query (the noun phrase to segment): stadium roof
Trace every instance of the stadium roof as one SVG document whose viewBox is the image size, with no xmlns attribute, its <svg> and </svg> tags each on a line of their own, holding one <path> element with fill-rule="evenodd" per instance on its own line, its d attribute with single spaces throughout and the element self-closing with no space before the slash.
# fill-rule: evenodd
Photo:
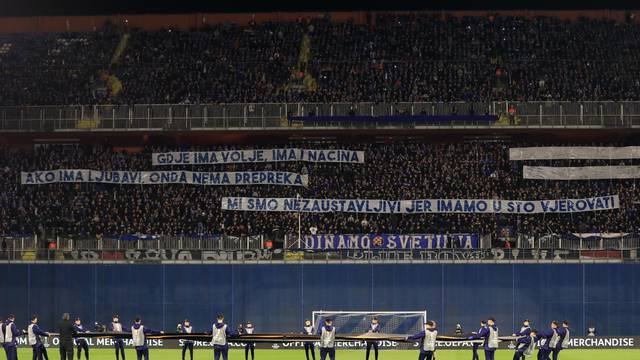
<svg viewBox="0 0 640 360">
<path fill-rule="evenodd" d="M 193 0 L 172 1 L 160 0 L 156 1 L 126 0 L 93 1 L 83 0 L 0 0 L 0 16 L 78 15 L 136 14 L 159 13 L 225 12 L 301 11 L 348 10 L 434 10 L 463 9 L 467 10 L 498 9 L 621 9 L 640 7 L 629 0 L 587 1 L 569 0 L 484 0 L 425 0 L 421 1 L 397 0 L 393 1 L 349 0 L 216 0 L 203 1 Z"/>
</svg>

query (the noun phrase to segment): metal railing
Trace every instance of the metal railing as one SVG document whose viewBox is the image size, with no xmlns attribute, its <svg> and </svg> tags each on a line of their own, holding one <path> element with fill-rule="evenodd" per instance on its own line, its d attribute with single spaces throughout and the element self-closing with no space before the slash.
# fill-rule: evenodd
<svg viewBox="0 0 640 360">
<path fill-rule="evenodd" d="M 549 234 L 545 235 L 537 236 L 520 235 L 512 240 L 516 243 L 515 247 L 519 249 L 554 249 L 577 250 L 623 250 L 636 249 L 640 248 L 640 236 L 637 234 L 629 234 L 624 236 L 616 237 L 599 236 L 595 235 L 587 238 L 570 238 L 557 234 Z"/>
<path fill-rule="evenodd" d="M 303 262 L 385 262 L 389 263 L 406 262 L 447 262 L 459 263 L 494 262 L 639 262 L 640 237 L 636 234 L 626 234 L 620 238 L 594 237 L 579 239 L 553 234 L 539 236 L 521 236 L 514 240 L 516 247 L 509 249 L 493 246 L 489 235 L 473 249 L 458 248 L 408 249 L 362 249 L 318 250 L 295 247 L 296 241 L 282 241 L 283 249 L 265 243 L 265 236 L 222 236 L 199 237 L 158 235 L 150 239 L 123 240 L 119 239 L 73 238 L 60 237 L 47 239 L 34 236 L 12 237 L 1 237 L 0 261 L 17 262 L 53 261 L 100 262 Z"/>
<path fill-rule="evenodd" d="M 468 127 L 477 128 L 500 127 L 523 127 L 540 128 L 585 127 L 627 128 L 640 125 L 640 102 L 504 102 L 406 103 L 314 103 L 192 104 L 87 105 L 49 106 L 0 107 L 0 131 L 28 132 L 69 131 L 177 130 L 274 129 L 302 128 L 315 129 L 340 128 L 410 128 L 433 127 Z M 303 122 L 290 121 L 289 117 L 310 115 L 323 116 L 338 116 L 359 115 L 374 116 L 411 115 L 452 115 L 487 114 L 506 117 L 511 106 L 515 107 L 517 113 L 511 120 L 488 123 L 465 121 L 432 122 L 426 121 L 400 122 L 377 121 Z"/>
<path fill-rule="evenodd" d="M 22 251 L 27 250 L 50 249 L 65 251 L 86 250 L 151 250 L 170 249 L 193 250 L 255 250 L 264 248 L 264 235 L 242 236 L 231 236 L 227 235 L 211 236 L 185 236 L 159 235 L 149 239 L 139 239 L 131 240 L 104 238 L 72 238 L 59 236 L 42 239 L 35 236 L 7 237 L 0 237 L 1 249 Z"/>
<path fill-rule="evenodd" d="M 107 238 L 85 237 L 70 237 L 58 236 L 45 238 L 33 235 L 31 236 L 0 237 L 1 250 L 32 250 L 49 248 L 66 251 L 85 250 L 153 250 L 168 249 L 191 250 L 257 250 L 265 248 L 267 240 L 277 243 L 281 241 L 283 249 L 293 251 L 306 251 L 311 249 L 306 249 L 296 235 L 286 235 L 280 239 L 272 238 L 265 235 L 256 235 L 234 236 L 228 235 L 198 236 L 157 235 L 150 238 L 130 240 Z M 508 239 L 514 249 L 529 250 L 543 249 L 554 250 L 625 250 L 640 249 L 640 234 L 630 233 L 615 237 L 605 234 L 601 236 L 593 235 L 587 238 L 581 238 L 556 234 L 527 235 L 522 233 Z M 489 234 L 478 236 L 478 249 L 504 248 L 504 239 L 493 237 Z M 426 250 L 458 250 L 454 242 L 449 242 L 445 249 L 423 249 Z"/>
</svg>

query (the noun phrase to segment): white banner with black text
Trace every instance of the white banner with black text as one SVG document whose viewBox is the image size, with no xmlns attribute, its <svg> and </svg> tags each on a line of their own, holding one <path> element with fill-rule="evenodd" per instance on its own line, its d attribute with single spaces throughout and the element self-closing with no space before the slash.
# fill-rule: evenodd
<svg viewBox="0 0 640 360">
<path fill-rule="evenodd" d="M 238 211 L 290 212 L 322 213 L 333 212 L 358 213 L 399 214 L 450 213 L 505 213 L 510 214 L 563 213 L 573 213 L 616 209 L 620 207 L 618 194 L 605 196 L 579 199 L 530 200 L 465 199 L 435 199 L 401 200 L 359 199 L 316 199 L 294 198 L 223 197 L 221 205 L 223 210 Z"/>
<path fill-rule="evenodd" d="M 240 172 L 202 172 L 180 171 L 122 171 L 75 169 L 58 169 L 45 171 L 21 172 L 21 185 L 38 185 L 56 183 L 103 183 L 129 185 L 185 184 L 222 186 L 229 185 L 270 185 L 293 186 L 308 186 L 308 176 L 290 172 L 268 171 Z"/>
<path fill-rule="evenodd" d="M 286 148 L 282 149 L 260 149 L 238 150 L 214 151 L 182 152 L 174 152 L 152 153 L 152 165 L 193 165 L 216 164 L 251 163 L 282 162 L 307 162 L 330 163 L 364 163 L 364 151 L 358 151 L 339 149 L 311 149 Z"/>
</svg>

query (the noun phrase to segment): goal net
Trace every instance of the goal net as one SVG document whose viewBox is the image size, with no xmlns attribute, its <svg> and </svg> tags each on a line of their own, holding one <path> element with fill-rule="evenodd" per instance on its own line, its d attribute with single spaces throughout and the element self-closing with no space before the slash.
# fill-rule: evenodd
<svg viewBox="0 0 640 360">
<path fill-rule="evenodd" d="M 325 318 L 331 318 L 338 334 L 362 334 L 368 332 L 370 328 L 371 321 L 374 317 L 378 319 L 380 332 L 387 334 L 414 334 L 423 330 L 427 316 L 426 311 L 381 311 L 375 312 L 353 311 L 313 311 L 313 322 L 314 330 L 323 325 Z"/>
</svg>

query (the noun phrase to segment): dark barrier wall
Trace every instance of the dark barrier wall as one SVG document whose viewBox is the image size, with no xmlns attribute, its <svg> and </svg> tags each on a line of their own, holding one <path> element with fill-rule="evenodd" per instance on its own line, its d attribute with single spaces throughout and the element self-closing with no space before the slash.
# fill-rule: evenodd
<svg viewBox="0 0 640 360">
<path fill-rule="evenodd" d="M 452 333 L 456 322 L 462 322 L 465 331 L 476 330 L 479 320 L 491 316 L 496 318 L 503 334 L 510 334 L 524 317 L 531 319 L 537 328 L 546 327 L 550 320 L 570 320 L 576 335 L 583 334 L 588 325 L 596 326 L 599 335 L 636 335 L 640 324 L 640 265 L 614 264 L 525 265 L 519 264 L 441 264 L 281 265 L 91 265 L 1 264 L 0 268 L 3 278 L 0 284 L 0 313 L 4 316 L 9 313 L 16 314 L 18 324 L 27 324 L 29 314 L 37 313 L 46 329 L 50 329 L 65 310 L 84 319 L 85 325 L 95 321 L 106 323 L 115 312 L 119 314 L 127 325 L 135 315 L 141 315 L 148 327 L 174 330 L 177 323 L 187 317 L 200 332 L 207 329 L 217 313 L 224 312 L 232 325 L 251 319 L 260 332 L 281 332 L 298 331 L 304 318 L 310 317 L 313 310 L 427 310 L 429 318 L 439 321 L 441 332 Z"/>
</svg>

